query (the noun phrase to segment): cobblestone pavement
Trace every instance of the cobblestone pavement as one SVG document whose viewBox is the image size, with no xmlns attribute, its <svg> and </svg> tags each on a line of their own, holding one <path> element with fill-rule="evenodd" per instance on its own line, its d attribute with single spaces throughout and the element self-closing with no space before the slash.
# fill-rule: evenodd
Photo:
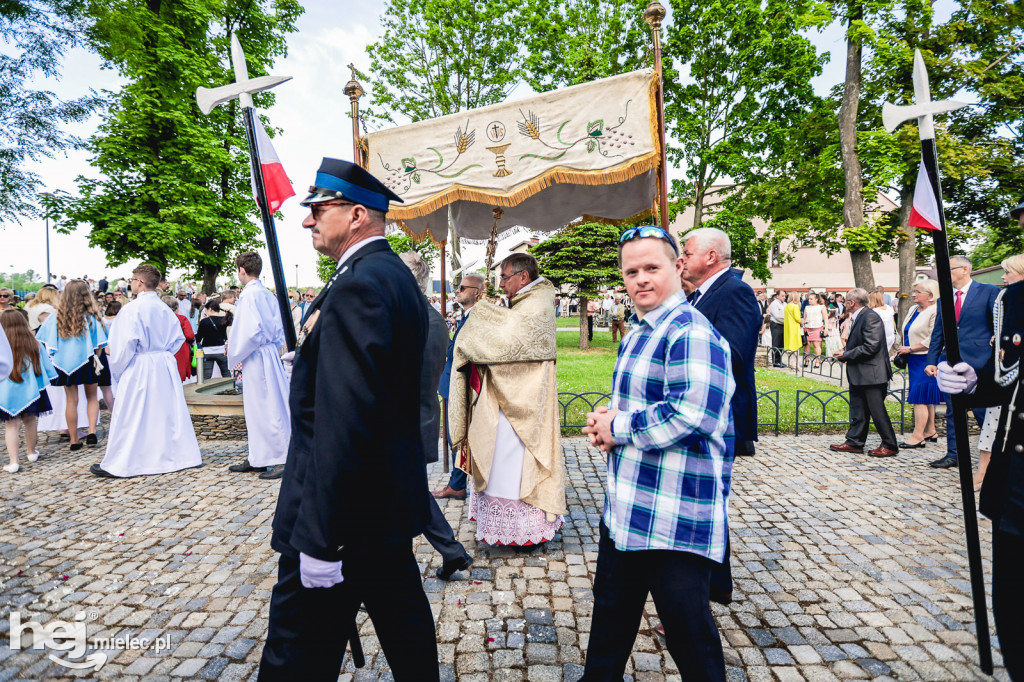
<svg viewBox="0 0 1024 682">
<path fill-rule="evenodd" d="M 205 467 L 177 474 L 124 480 L 95 479 L 86 469 L 103 454 L 100 448 L 73 454 L 55 443 L 43 446 L 40 460 L 0 479 L 0 681 L 56 678 L 253 680 L 264 640 L 276 562 L 268 541 L 278 483 L 225 471 L 244 454 L 244 442 L 205 443 Z M 984 678 L 977 665 L 956 474 L 927 467 L 940 453 L 938 444 L 882 461 L 826 451 L 835 436 L 766 437 L 757 456 L 738 461 L 730 513 L 736 600 L 730 607 L 713 606 L 723 639 L 730 680 L 825 680 L 846 679 L 955 680 Z M 464 501 L 443 502 L 445 513 L 476 560 L 472 571 L 447 584 L 432 577 L 441 559 L 422 538 L 415 544 L 436 621 L 443 680 L 578 680 L 590 630 L 599 518 L 603 495 L 603 457 L 579 439 L 565 440 L 570 517 L 557 540 L 531 553 L 477 546 Z M 167 651 L 106 649 L 111 659 L 98 671 L 67 671 L 36 650 L 11 650 L 8 634 L 12 609 L 25 621 L 71 620 L 84 611 L 88 637 L 170 638 Z M 636 681 L 685 679 L 653 630 L 658 614 L 649 603 L 627 672 Z M 360 618 L 368 667 L 357 672 L 347 661 L 342 680 L 391 679 L 369 621 Z M 990 525 L 982 519 L 982 550 L 990 556 Z M 430 483 L 439 488 L 445 477 L 435 465 Z M 386 477 L 378 483 L 386 495 Z"/>
</svg>

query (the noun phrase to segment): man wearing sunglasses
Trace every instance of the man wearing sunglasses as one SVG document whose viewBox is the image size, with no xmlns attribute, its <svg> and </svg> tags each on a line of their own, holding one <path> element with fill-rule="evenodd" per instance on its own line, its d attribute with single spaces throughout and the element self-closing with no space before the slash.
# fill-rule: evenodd
<svg viewBox="0 0 1024 682">
<path fill-rule="evenodd" d="M 529 253 L 513 253 L 501 262 L 499 284 L 509 300 L 509 308 L 483 303 L 476 305 L 454 347 L 449 403 L 450 435 L 454 446 L 465 452 L 468 461 L 462 464 L 472 474 L 474 490 L 470 503 L 470 515 L 477 523 L 477 540 L 487 544 L 525 547 L 551 541 L 561 526 L 565 512 L 565 474 L 561 444 L 555 363 L 557 351 L 554 306 L 555 289 L 550 281 L 539 276 L 537 260 Z"/>
<path fill-rule="evenodd" d="M 620 239 L 619 258 L 624 284 L 636 307 L 631 329 L 621 344 L 612 383 L 612 403 L 587 415 L 586 435 L 608 455 L 607 491 L 602 519 L 594 591 L 594 609 L 583 681 L 622 679 L 648 595 L 652 595 L 666 632 L 666 644 L 674 660 L 686 662 L 686 680 L 726 680 L 720 636 L 709 606 L 709 584 L 712 566 L 726 558 L 727 508 L 732 462 L 727 443 L 732 437 L 730 401 L 736 386 L 731 373 L 729 345 L 701 313 L 688 304 L 681 287 L 682 264 L 674 238 L 658 227 L 646 226 L 625 231 Z"/>
<path fill-rule="evenodd" d="M 435 627 L 411 543 L 431 517 L 420 425 L 420 386 L 428 323 L 426 301 L 410 271 L 385 240 L 385 218 L 390 202 L 402 199 L 355 163 L 324 158 L 309 194 L 301 204 L 311 210 L 302 225 L 311 232 L 313 247 L 337 261 L 337 270 L 304 318 L 295 353 L 290 387 L 291 439 L 273 523 L 272 549 L 280 553 L 278 582 L 272 591 L 268 632 L 258 680 L 337 680 L 360 604 L 364 604 L 396 680 L 436 681 L 439 677 Z"/>
</svg>

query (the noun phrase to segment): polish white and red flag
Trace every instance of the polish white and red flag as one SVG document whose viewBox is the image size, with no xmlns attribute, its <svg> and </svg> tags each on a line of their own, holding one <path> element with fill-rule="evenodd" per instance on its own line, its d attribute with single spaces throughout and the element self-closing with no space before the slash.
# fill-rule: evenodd
<svg viewBox="0 0 1024 682">
<path fill-rule="evenodd" d="M 281 162 L 258 116 L 253 115 L 256 141 L 268 206 L 272 215 L 277 211 L 286 199 L 295 195 L 294 191 Z M 257 195 L 255 179 L 253 177 L 253 194 Z"/>
<path fill-rule="evenodd" d="M 909 223 L 913 227 L 918 227 L 930 230 L 941 230 L 941 225 L 939 207 L 922 158 L 914 192 L 913 203 Z"/>
</svg>

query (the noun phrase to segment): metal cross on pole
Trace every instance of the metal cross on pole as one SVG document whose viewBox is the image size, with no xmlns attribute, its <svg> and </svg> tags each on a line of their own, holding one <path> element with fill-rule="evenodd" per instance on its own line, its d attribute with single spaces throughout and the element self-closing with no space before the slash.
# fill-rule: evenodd
<svg viewBox="0 0 1024 682">
<path fill-rule="evenodd" d="M 231 38 L 231 53 L 236 82 L 216 88 L 197 88 L 196 97 L 200 110 L 207 115 L 218 105 L 237 98 L 241 104 L 258 204 L 262 220 L 287 347 L 292 351 L 296 344 L 296 333 L 291 320 L 290 305 L 274 221 L 268 205 L 255 129 L 255 114 L 251 95 L 272 88 L 292 77 L 265 76 L 252 79 L 248 77 L 245 57 L 237 37 L 234 33 Z"/>
<path fill-rule="evenodd" d="M 939 284 L 943 335 L 947 361 L 951 366 L 961 362 L 947 235 L 939 177 L 933 118 L 935 114 L 950 112 L 968 105 L 954 100 L 931 101 L 927 70 L 919 50 L 915 50 L 913 76 L 915 104 L 901 107 L 885 102 L 882 113 L 884 126 L 890 134 L 903 122 L 916 118 L 918 122 L 923 164 L 937 207 L 940 229 L 931 230 L 936 256 L 936 268 Z M 993 669 L 975 500 L 972 467 L 968 434 L 966 397 L 960 394 L 951 396 L 954 432 L 957 450 L 972 594 L 979 651 L 980 668 L 991 676 Z"/>
</svg>

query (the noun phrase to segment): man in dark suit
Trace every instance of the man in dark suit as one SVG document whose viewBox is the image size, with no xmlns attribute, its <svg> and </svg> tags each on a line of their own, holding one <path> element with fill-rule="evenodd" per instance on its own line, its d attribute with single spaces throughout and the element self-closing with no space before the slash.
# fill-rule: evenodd
<svg viewBox="0 0 1024 682">
<path fill-rule="evenodd" d="M 364 603 L 396 680 L 438 680 L 437 650 L 433 619 L 412 548 L 412 539 L 423 531 L 430 517 L 420 418 L 420 382 L 428 327 L 427 306 L 417 283 L 383 237 L 389 200 L 401 200 L 365 170 L 346 161 L 324 159 L 304 205 L 312 210 L 302 225 L 311 230 L 313 247 L 339 261 L 337 270 L 303 320 L 295 353 L 290 396 L 292 435 L 273 525 L 272 548 L 280 553 L 279 576 L 271 598 L 268 633 L 258 680 L 334 680 L 338 676 L 358 608 Z M 387 494 L 366 482 L 384 479 Z"/>
<path fill-rule="evenodd" d="M 850 386 L 849 395 L 851 424 L 844 443 L 830 446 L 831 450 L 839 452 L 863 453 L 869 427 L 869 415 L 881 438 L 881 446 L 868 452 L 872 457 L 887 457 L 896 455 L 898 451 L 896 436 L 884 403 L 888 392 L 888 383 L 892 376 L 892 369 L 886 347 L 884 326 L 881 317 L 872 309 L 868 307 L 868 293 L 863 289 L 858 288 L 849 291 L 846 297 L 847 312 L 853 316 L 849 337 L 845 349 L 835 352 L 833 356 L 847 364 L 847 374 Z"/>
<path fill-rule="evenodd" d="M 701 312 L 729 344 L 731 365 L 736 388 L 730 403 L 735 427 L 735 455 L 754 455 L 757 436 L 757 408 L 754 363 L 762 317 L 755 294 L 750 286 L 740 280 L 731 269 L 731 242 L 726 232 L 712 228 L 700 228 L 687 233 L 682 252 L 682 275 L 684 290 L 688 291 L 688 302 Z M 731 603 L 733 587 L 730 559 L 730 548 L 727 544 L 725 561 L 712 567 L 710 596 L 713 601 L 725 604 Z"/>
<path fill-rule="evenodd" d="M 421 388 L 421 432 L 426 464 L 437 463 L 440 422 L 440 405 L 438 399 L 438 386 L 445 364 L 445 352 L 449 339 L 448 326 L 441 314 L 428 305 L 429 324 L 425 348 Z M 430 519 L 422 534 L 442 556 L 443 564 L 435 573 L 442 580 L 449 580 L 455 572 L 468 570 L 473 561 L 462 544 L 455 539 L 452 529 L 432 495 L 429 495 Z M 418 253 L 411 251 L 400 254 L 401 259 L 407 265 L 425 294 L 430 280 L 430 268 Z"/>
<path fill-rule="evenodd" d="M 784 347 L 784 325 L 786 298 L 786 292 L 776 289 L 768 306 L 769 320 L 772 347 L 778 350 L 773 350 L 772 355 L 772 363 L 774 367 L 785 368 L 785 364 L 781 362 L 781 351 Z"/>
<path fill-rule="evenodd" d="M 994 332 L 992 311 L 1000 288 L 971 280 L 972 264 L 968 257 L 957 255 L 950 258 L 952 284 L 954 289 L 954 308 L 957 319 L 957 332 L 962 360 L 982 375 L 991 375 L 993 364 L 992 339 Z M 941 310 L 940 306 L 936 319 L 929 348 L 925 373 L 935 377 L 938 364 L 946 359 Z M 949 395 L 945 393 L 947 451 L 945 456 L 929 464 L 936 468 L 953 468 L 957 466 L 957 450 L 954 431 L 952 402 Z M 984 422 L 986 408 L 976 407 L 971 410 L 980 428 Z"/>
<path fill-rule="evenodd" d="M 437 392 L 447 401 L 450 394 L 450 385 L 455 342 L 473 307 L 486 292 L 484 278 L 480 275 L 470 274 L 463 277 L 454 298 L 455 302 L 461 306 L 463 311 L 455 332 L 448 345 L 446 359 Z M 445 425 L 446 449 L 451 450 L 452 468 L 448 484 L 442 489 L 433 493 L 434 498 L 464 500 L 467 496 L 467 477 L 465 472 L 457 468 L 456 451 L 451 448 L 450 435 L 448 431 L 448 422 L 446 414 Z"/>
</svg>

